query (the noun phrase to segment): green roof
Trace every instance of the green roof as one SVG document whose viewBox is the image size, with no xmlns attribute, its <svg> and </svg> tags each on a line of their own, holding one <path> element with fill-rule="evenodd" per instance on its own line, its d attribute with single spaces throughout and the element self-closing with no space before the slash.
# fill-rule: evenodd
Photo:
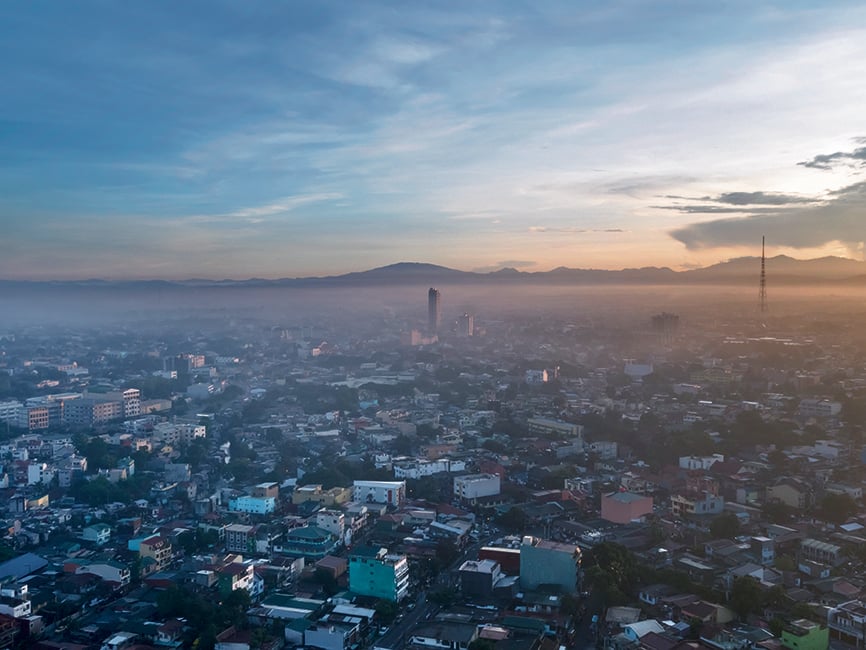
<svg viewBox="0 0 866 650">
<path fill-rule="evenodd" d="M 302 632 L 312 627 L 316 623 L 306 618 L 297 618 L 289 621 L 285 626 L 287 628 L 297 632 Z"/>
<path fill-rule="evenodd" d="M 302 527 L 296 528 L 288 532 L 288 537 L 293 538 L 306 538 L 313 539 L 328 538 L 332 536 L 330 532 L 322 528 L 315 526 L 306 526 Z"/>
<path fill-rule="evenodd" d="M 261 604 L 265 607 L 275 607 L 301 609 L 311 611 L 315 611 L 324 604 L 324 601 L 309 599 L 298 598 L 290 594 L 279 593 L 275 593 L 268 596 Z"/>
<path fill-rule="evenodd" d="M 543 632 L 547 626 L 543 620 L 529 617 L 507 616 L 502 619 L 502 624 L 507 627 L 518 629 L 528 630 L 538 632 Z"/>
</svg>

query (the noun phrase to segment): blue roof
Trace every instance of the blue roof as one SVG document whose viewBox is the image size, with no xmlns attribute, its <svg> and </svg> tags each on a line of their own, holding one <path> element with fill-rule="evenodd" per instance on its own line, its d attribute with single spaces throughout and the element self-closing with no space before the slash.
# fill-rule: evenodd
<svg viewBox="0 0 866 650">
<path fill-rule="evenodd" d="M 48 561 L 41 557 L 32 553 L 25 553 L 25 554 L 9 560 L 0 564 L 0 579 L 8 577 L 12 577 L 19 579 L 31 574 L 42 569 L 48 565 Z"/>
</svg>

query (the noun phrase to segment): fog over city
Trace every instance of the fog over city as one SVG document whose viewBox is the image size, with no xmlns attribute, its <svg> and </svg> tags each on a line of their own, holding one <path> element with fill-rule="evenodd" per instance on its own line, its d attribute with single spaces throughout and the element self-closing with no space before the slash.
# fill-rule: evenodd
<svg viewBox="0 0 866 650">
<path fill-rule="evenodd" d="M 102 2 L 0 3 L 0 516 L 0 650 L 862 650 L 866 645 L 866 190 L 866 8 L 859 2 L 437 2 Z"/>
</svg>

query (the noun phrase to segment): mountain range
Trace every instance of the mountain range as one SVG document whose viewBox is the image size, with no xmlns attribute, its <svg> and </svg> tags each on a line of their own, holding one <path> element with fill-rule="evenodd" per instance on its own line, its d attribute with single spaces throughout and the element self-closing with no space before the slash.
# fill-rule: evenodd
<svg viewBox="0 0 866 650">
<path fill-rule="evenodd" d="M 620 270 L 604 270 L 560 267 L 547 271 L 521 271 L 510 267 L 490 272 L 463 271 L 428 263 L 401 262 L 364 271 L 331 276 L 272 279 L 222 280 L 193 279 L 172 281 L 164 280 L 105 280 L 39 281 L 0 280 L 0 288 L 45 286 L 112 287 L 282 287 L 312 288 L 393 285 L 524 284 L 577 285 L 611 284 L 675 285 L 684 284 L 737 284 L 758 285 L 760 273 L 760 257 L 740 257 L 706 267 L 680 271 L 664 267 L 627 268 Z M 866 285 L 866 262 L 834 256 L 802 260 L 783 255 L 766 259 L 767 282 L 771 285 L 823 284 Z"/>
</svg>

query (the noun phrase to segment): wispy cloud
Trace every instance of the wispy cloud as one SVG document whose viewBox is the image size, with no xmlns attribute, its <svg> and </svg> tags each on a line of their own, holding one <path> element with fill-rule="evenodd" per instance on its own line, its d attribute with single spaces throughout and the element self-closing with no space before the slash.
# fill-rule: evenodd
<svg viewBox="0 0 866 650">
<path fill-rule="evenodd" d="M 594 233 L 621 233 L 626 232 L 626 230 L 618 228 L 591 229 L 568 227 L 529 226 L 528 231 L 532 233 L 558 233 L 571 234 Z"/>
</svg>

